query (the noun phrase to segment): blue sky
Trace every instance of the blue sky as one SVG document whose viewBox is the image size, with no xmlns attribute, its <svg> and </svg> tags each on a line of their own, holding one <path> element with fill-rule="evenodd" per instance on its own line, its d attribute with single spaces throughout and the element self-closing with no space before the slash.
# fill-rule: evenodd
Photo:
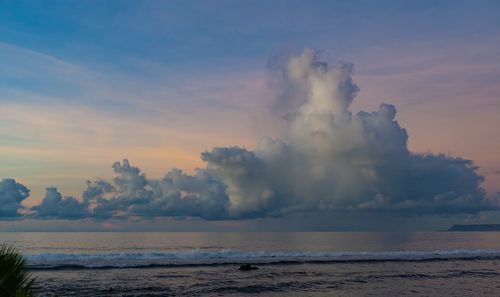
<svg viewBox="0 0 500 297">
<path fill-rule="evenodd" d="M 269 83 L 268 61 L 314 48 L 321 59 L 329 62 L 344 61 L 355 63 L 353 78 L 361 90 L 352 107 L 353 112 L 377 110 L 380 103 L 394 103 L 398 110 L 398 122 L 408 130 L 410 151 L 451 154 L 475 161 L 486 180 L 482 185 L 490 196 L 500 190 L 500 137 L 496 129 L 500 124 L 500 1 L 125 1 L 0 1 L 0 177 L 14 178 L 31 189 L 31 196 L 22 203 L 30 207 L 42 201 L 46 187 L 55 186 L 64 194 L 80 198 L 87 179 L 113 177 L 112 163 L 126 157 L 150 177 L 159 178 L 175 166 L 191 173 L 198 167 L 206 166 L 198 154 L 213 147 L 239 145 L 252 150 L 263 136 L 278 136 L 280 132 L 270 110 L 276 92 Z"/>
<path fill-rule="evenodd" d="M 174 71 L 180 69 L 187 71 L 203 66 L 218 67 L 228 64 L 262 63 L 262 58 L 281 49 L 301 49 L 305 44 L 347 58 L 367 52 L 371 47 L 397 48 L 406 43 L 430 43 L 443 44 L 484 41 L 495 39 L 498 32 L 498 3 L 494 1 L 475 1 L 473 5 L 468 1 L 225 1 L 108 1 L 104 4 L 100 1 L 51 1 L 47 3 L 24 1 L 4 1 L 2 11 L 2 41 L 70 61 L 74 61 L 95 69 L 105 69 L 110 68 L 137 76 L 144 75 L 133 65 L 136 60 L 157 63 Z"/>
</svg>

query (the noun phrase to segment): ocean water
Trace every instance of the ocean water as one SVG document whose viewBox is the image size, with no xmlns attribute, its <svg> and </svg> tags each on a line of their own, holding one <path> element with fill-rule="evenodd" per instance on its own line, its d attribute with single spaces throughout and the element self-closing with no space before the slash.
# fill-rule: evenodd
<svg viewBox="0 0 500 297">
<path fill-rule="evenodd" d="M 238 296 L 246 295 L 284 296 L 500 296 L 500 232 L 436 232 L 414 233 L 313 232 L 295 233 L 170 233 L 166 232 L 68 233 L 24 233 L 0 233 L 0 242 L 9 242 L 17 246 L 24 253 L 39 284 L 38 291 L 40 296 Z M 239 266 L 244 263 L 256 265 L 259 269 L 250 271 L 238 271 Z"/>
</svg>

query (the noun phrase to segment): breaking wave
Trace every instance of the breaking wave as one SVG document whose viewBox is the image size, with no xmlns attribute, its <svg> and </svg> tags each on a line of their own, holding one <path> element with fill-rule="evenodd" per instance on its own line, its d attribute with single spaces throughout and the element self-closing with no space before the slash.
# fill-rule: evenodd
<svg viewBox="0 0 500 297">
<path fill-rule="evenodd" d="M 357 251 L 335 252 L 309 252 L 287 251 L 242 251 L 226 249 L 217 251 L 206 251 L 198 250 L 175 252 L 118 253 L 74 254 L 51 253 L 25 255 L 32 269 L 105 269 L 192 266 L 207 266 L 230 265 L 245 263 L 253 263 L 263 265 L 278 265 L 308 263 L 317 263 L 382 262 L 409 261 L 434 261 L 469 260 L 500 259 L 500 250 L 447 250 L 425 251 L 389 251 L 373 252 Z"/>
</svg>

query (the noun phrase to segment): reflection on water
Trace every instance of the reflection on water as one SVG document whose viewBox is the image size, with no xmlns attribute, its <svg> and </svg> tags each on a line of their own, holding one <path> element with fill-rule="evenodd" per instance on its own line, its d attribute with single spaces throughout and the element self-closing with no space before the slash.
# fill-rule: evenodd
<svg viewBox="0 0 500 297">
<path fill-rule="evenodd" d="M 309 251 L 313 252 L 322 251 L 388 251 L 411 250 L 423 251 L 467 249 L 500 249 L 500 233 L 492 232 L 416 232 L 412 233 L 362 232 L 299 232 L 295 233 L 285 232 L 251 232 L 245 233 L 207 232 L 203 233 L 191 232 L 75 232 L 68 233 L 62 232 L 45 233 L 41 232 L 34 232 L 10 233 L 0 233 L 0 240 L 10 242 L 19 247 L 23 252 L 34 253 L 72 253 L 77 251 L 80 253 L 138 251 L 177 251 L 197 249 L 206 249 L 210 250 L 231 249 L 246 251 Z"/>
</svg>

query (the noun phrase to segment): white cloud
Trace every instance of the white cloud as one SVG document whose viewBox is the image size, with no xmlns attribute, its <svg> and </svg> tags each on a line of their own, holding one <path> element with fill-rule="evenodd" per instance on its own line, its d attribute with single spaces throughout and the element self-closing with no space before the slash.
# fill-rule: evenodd
<svg viewBox="0 0 500 297">
<path fill-rule="evenodd" d="M 88 205 L 87 216 L 97 218 L 115 218 L 169 216 L 201 217 L 207 219 L 237 219 L 255 217 L 277 216 L 299 212 L 351 210 L 382 213 L 387 212 L 422 214 L 471 213 L 492 208 L 480 186 L 483 179 L 471 161 L 441 154 L 419 154 L 410 152 L 407 147 L 408 133 L 396 120 L 396 108 L 389 104 L 381 104 L 377 111 L 352 114 L 349 108 L 360 89 L 351 80 L 352 64 L 342 63 L 332 66 L 318 60 L 314 50 L 306 50 L 302 55 L 291 57 L 280 73 L 284 89 L 280 101 L 293 100 L 283 111 L 287 129 L 280 139 L 264 138 L 254 151 L 235 146 L 218 148 L 202 153 L 201 158 L 207 165 L 205 169 L 200 169 L 192 176 L 175 168 L 159 180 L 149 179 L 126 160 L 112 165 L 117 176 L 112 183 L 100 180 L 89 182 L 84 195 L 84 203 L 72 203 L 79 211 L 82 205 Z M 51 199 L 49 194 L 42 204 L 32 209 L 43 217 L 44 203 L 54 203 L 53 209 L 62 209 L 57 215 L 62 216 L 70 198 Z"/>
</svg>

